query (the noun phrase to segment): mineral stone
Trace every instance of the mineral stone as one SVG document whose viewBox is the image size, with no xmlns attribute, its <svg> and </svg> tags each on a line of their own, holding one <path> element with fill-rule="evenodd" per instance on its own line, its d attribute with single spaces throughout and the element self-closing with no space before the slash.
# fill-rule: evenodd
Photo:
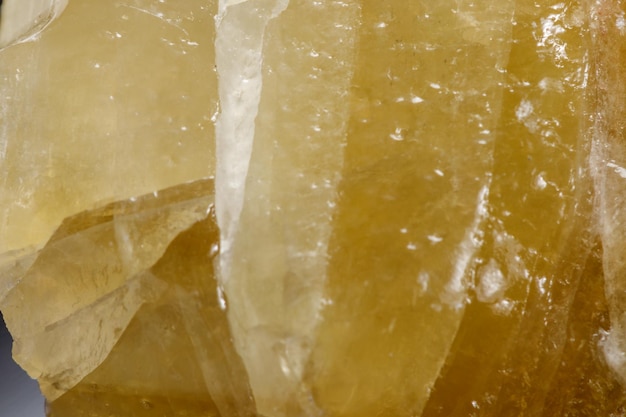
<svg viewBox="0 0 626 417">
<path fill-rule="evenodd" d="M 0 52 L 0 253 L 44 243 L 64 218 L 105 203 L 154 191 L 213 174 L 214 162 L 213 115 L 217 109 L 216 76 L 213 66 L 214 10 L 211 4 L 192 0 L 170 3 L 146 1 L 108 2 L 78 0 L 69 2 L 62 14 L 28 42 L 13 44 Z M 1 27 L 12 15 L 3 11 L 30 3 L 22 0 L 4 0 Z"/>
<path fill-rule="evenodd" d="M 48 412 L 50 417 L 109 416 L 149 416 L 156 412 L 174 416 L 247 415 L 254 411 L 246 373 L 230 339 L 226 315 L 219 303 L 213 269 L 213 259 L 218 253 L 218 230 L 214 219 L 212 180 L 205 180 L 176 187 L 126 203 L 114 204 L 69 218 L 54 235 L 39 257 L 45 257 L 46 251 L 60 252 L 76 239 L 84 251 L 78 258 L 56 257 L 56 269 L 80 269 L 86 286 L 91 282 L 104 295 L 66 320 L 65 326 L 53 320 L 55 329 L 40 330 L 46 339 L 38 341 L 39 346 L 47 346 L 68 353 L 54 356 L 67 360 L 58 366 L 58 374 L 39 376 L 43 391 L 51 401 Z M 24 279 L 44 289 L 50 277 L 26 275 Z M 58 296 L 52 296 L 58 302 L 49 304 L 56 309 L 77 304 L 80 300 L 64 300 Z M 48 349 L 44 353 L 42 368 L 50 369 L 51 356 Z M 137 260 L 146 249 L 153 255 L 139 264 Z M 125 235 L 123 248 L 118 246 L 121 229 Z M 117 279 L 113 292 L 104 288 Z M 112 260 L 111 252 L 122 256 Z M 125 261 L 135 261 L 130 269 Z M 22 354 L 18 343 L 15 354 Z M 94 352 L 106 353 L 99 357 Z M 28 354 L 31 363 L 34 354 Z M 66 276 L 77 278 L 70 272 Z"/>
<path fill-rule="evenodd" d="M 14 1 L 4 0 L 0 28 L 0 130 L 0 306 L 15 339 L 14 357 L 39 383 L 48 401 L 48 417 L 215 416 L 313 417 L 622 416 L 626 409 L 626 262 L 623 255 L 626 238 L 626 4 L 617 0 L 572 0 L 557 2 L 529 0 L 343 0 L 97 1 L 73 0 L 42 27 L 30 13 L 17 14 Z M 9 16 L 23 23 L 6 27 Z"/>
</svg>

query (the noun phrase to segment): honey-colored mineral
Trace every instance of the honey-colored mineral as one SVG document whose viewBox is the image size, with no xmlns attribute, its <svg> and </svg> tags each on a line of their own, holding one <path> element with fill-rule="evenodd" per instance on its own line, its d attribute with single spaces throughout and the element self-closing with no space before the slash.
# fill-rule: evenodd
<svg viewBox="0 0 626 417">
<path fill-rule="evenodd" d="M 14 357 L 38 381 L 48 401 L 48 417 L 213 416 L 316 417 L 621 416 L 626 408 L 626 316 L 624 243 L 626 239 L 626 87 L 626 4 L 617 0 L 540 1 L 522 0 L 401 0 L 375 1 L 259 0 L 102 2 L 70 0 L 67 8 L 36 37 L 0 50 L 0 252 L 0 306 L 15 339 Z"/>
<path fill-rule="evenodd" d="M 215 4 L 193 0 L 172 2 L 75 0 L 69 2 L 65 10 L 41 32 L 31 37 L 31 41 L 14 44 L 0 50 L 0 253 L 44 243 L 64 218 L 101 204 L 150 192 L 213 174 L 214 168 L 214 146 L 212 117 L 217 108 L 216 80 L 213 52 Z M 23 7 L 39 1 L 5 0 L 1 8 Z M 1 26 L 12 15 L 2 13 Z M 59 0 L 47 0 L 52 5 Z"/>
</svg>

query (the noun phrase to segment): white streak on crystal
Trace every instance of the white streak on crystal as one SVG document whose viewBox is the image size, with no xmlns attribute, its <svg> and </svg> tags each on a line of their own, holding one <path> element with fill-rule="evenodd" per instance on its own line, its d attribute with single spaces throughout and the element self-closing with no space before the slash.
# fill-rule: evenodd
<svg viewBox="0 0 626 417">
<path fill-rule="evenodd" d="M 541 19 L 541 34 L 534 35 L 536 36 L 538 46 L 550 50 L 550 51 L 555 62 L 559 67 L 561 62 L 568 59 L 566 48 L 566 43 L 558 37 L 567 31 L 566 30 L 562 23 L 566 20 L 565 11 L 565 5 L 559 4 L 553 7 L 554 10 L 561 10 L 561 12 L 552 14 L 547 17 Z"/>
<path fill-rule="evenodd" d="M 165 18 L 164 14 L 160 12 L 156 12 L 148 10 L 138 7 L 125 4 L 121 5 L 135 10 L 141 13 L 143 13 L 156 18 L 171 26 L 173 26 L 186 35 L 189 36 L 189 32 L 179 25 L 172 19 Z M 122 37 L 117 35 L 120 33 L 116 33 L 117 37 Z"/>
<path fill-rule="evenodd" d="M 492 309 L 496 314 L 505 315 L 509 315 L 511 312 L 514 306 L 514 304 L 511 300 L 507 299 L 503 299 L 499 301 L 492 305 Z"/>
<path fill-rule="evenodd" d="M 219 246 L 217 243 L 213 243 L 210 248 L 209 257 L 213 258 L 214 257 L 219 253 Z"/>
<path fill-rule="evenodd" d="M 287 362 L 287 360 L 285 356 L 284 355 L 280 355 L 279 358 L 280 366 L 282 371 L 287 377 L 291 376 L 291 370 Z"/>
<path fill-rule="evenodd" d="M 534 108 L 532 104 L 529 100 L 522 100 L 518 106 L 515 112 L 518 121 L 523 122 L 533 113 Z"/>
<path fill-rule="evenodd" d="M 502 296 L 506 287 L 506 280 L 498 264 L 495 260 L 491 259 L 481 270 L 478 284 L 476 290 L 477 299 L 482 302 L 491 303 L 498 301 Z"/>
<path fill-rule="evenodd" d="M 607 162 L 607 167 L 613 168 L 614 172 L 618 174 L 621 177 L 626 179 L 626 168 L 624 168 L 614 163 L 610 162 L 608 164 Z"/>
<path fill-rule="evenodd" d="M 420 273 L 417 280 L 420 287 L 420 294 L 425 294 L 427 291 L 429 286 L 430 280 L 430 275 L 426 272 L 420 272 Z"/>
<path fill-rule="evenodd" d="M 441 242 L 442 240 L 443 242 L 443 238 L 437 235 L 433 234 L 432 235 L 428 235 L 427 238 L 431 243 L 432 244 L 436 244 Z"/>
<path fill-rule="evenodd" d="M 400 141 L 404 140 L 404 133 L 402 128 L 397 127 L 394 132 L 389 135 L 391 139 L 395 140 L 396 141 Z"/>
<path fill-rule="evenodd" d="M 535 186 L 538 190 L 542 190 L 546 188 L 547 184 L 547 183 L 543 177 L 543 175 L 539 174 L 536 178 L 535 182 Z"/>
<path fill-rule="evenodd" d="M 616 19 L 616 23 L 615 21 L 616 26 L 620 31 L 623 34 L 626 30 L 626 21 L 623 11 Z"/>
<path fill-rule="evenodd" d="M 481 225 L 488 216 L 488 201 L 490 181 L 479 190 L 477 201 L 477 205 L 472 223 L 459 247 L 451 278 L 447 284 L 444 293 L 441 298 L 443 302 L 453 309 L 458 310 L 463 309 L 465 302 L 465 298 L 468 287 L 468 283 L 465 277 L 467 269 L 482 240 L 482 234 Z"/>
<path fill-rule="evenodd" d="M 219 4 L 219 11 L 216 17 L 216 64 L 218 75 L 218 90 L 221 106 L 221 112 L 216 123 L 217 166 L 216 171 L 216 215 L 221 234 L 220 278 L 226 281 L 229 277 L 230 250 L 243 206 L 245 186 L 255 132 L 255 121 L 261 96 L 262 74 L 262 50 L 264 33 L 268 22 L 280 14 L 288 6 L 288 0 L 277 0 L 270 3 L 271 10 L 264 10 L 262 6 L 256 8 L 252 5 L 246 9 L 245 0 L 221 0 Z"/>
<path fill-rule="evenodd" d="M 217 285 L 217 297 L 219 306 L 221 310 L 225 311 L 227 307 L 227 305 L 223 288 L 221 285 Z"/>
</svg>

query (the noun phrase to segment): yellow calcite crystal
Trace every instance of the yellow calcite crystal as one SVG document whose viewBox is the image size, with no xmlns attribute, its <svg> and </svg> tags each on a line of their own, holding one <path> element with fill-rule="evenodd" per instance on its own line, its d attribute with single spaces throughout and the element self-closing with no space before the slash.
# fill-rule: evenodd
<svg viewBox="0 0 626 417">
<path fill-rule="evenodd" d="M 103 203 L 142 194 L 209 175 L 214 171 L 214 146 L 212 117 L 217 108 L 216 80 L 212 41 L 214 35 L 213 18 L 215 6 L 212 2 L 185 1 L 174 4 L 148 1 L 104 2 L 70 1 L 63 13 L 32 41 L 8 46 L 0 52 L 1 139 L 0 146 L 0 252 L 42 244 L 64 218 Z M 29 2 L 6 0 L 2 9 Z M 2 25 L 11 14 L 2 15 Z"/>
<path fill-rule="evenodd" d="M 547 2 L 524 0 L 433 1 L 411 0 L 259 0 L 102 2 L 73 0 L 37 37 L 0 49 L 0 305 L 15 340 L 14 357 L 38 381 L 48 401 L 48 417 L 213 416 L 317 417 L 618 416 L 626 406 L 626 313 L 623 248 L 626 235 L 626 150 L 623 143 L 626 87 L 626 5 L 617 0 Z M 17 29 L 4 29 L 0 26 L 6 45 L 21 39 Z"/>
<path fill-rule="evenodd" d="M 53 389 L 72 390 L 49 404 L 49 416 L 67 417 L 93 415 L 148 416 L 155 412 L 176 416 L 236 415 L 252 412 L 253 408 L 245 371 L 231 343 L 226 315 L 219 303 L 213 271 L 213 261 L 218 252 L 218 233 L 213 214 L 213 181 L 206 180 L 188 184 L 143 197 L 131 203 L 110 205 L 105 208 L 106 218 L 98 210 L 68 219 L 59 231 L 81 227 L 88 218 L 89 230 L 118 230 L 120 219 L 133 231 L 129 235 L 142 239 L 141 244 L 116 250 L 130 255 L 145 245 L 155 250 L 162 242 L 168 245 L 156 251 L 160 257 L 144 264 L 133 275 L 117 285 L 126 298 L 122 301 L 111 292 L 102 298 L 113 302 L 101 301 L 109 316 L 98 318 L 99 308 L 86 309 L 90 321 L 97 321 L 96 332 L 101 335 L 110 327 L 115 338 L 115 346 L 105 346 L 106 339 L 88 340 L 90 334 L 77 324 L 78 316 L 67 321 L 81 339 L 67 340 L 72 330 L 60 329 L 68 346 L 54 346 L 75 355 L 88 343 L 87 352 L 106 351 L 107 356 L 75 382 L 67 372 L 83 372 L 83 367 L 39 378 L 48 399 L 54 398 L 45 384 L 47 378 L 51 378 Z M 105 280 L 98 263 L 103 257 L 103 250 L 91 248 L 81 258 L 83 273 L 92 283 Z M 94 232 L 75 231 L 75 237 L 83 239 Z M 57 309 L 72 304 L 58 297 Z M 83 354 L 76 363 L 84 365 L 84 357 L 94 359 L 95 355 Z M 174 224 L 179 232 L 174 238 L 169 232 Z M 167 216 L 174 211 L 179 214 L 177 219 Z M 150 229 L 153 239 L 142 233 Z M 111 242 L 116 240 L 112 234 L 106 234 Z M 43 251 L 54 249 L 49 243 Z"/>
</svg>

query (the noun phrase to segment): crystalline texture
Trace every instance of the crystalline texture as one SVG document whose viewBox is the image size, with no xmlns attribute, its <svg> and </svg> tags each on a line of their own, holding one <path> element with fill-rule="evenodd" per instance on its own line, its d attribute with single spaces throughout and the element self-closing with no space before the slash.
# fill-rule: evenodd
<svg viewBox="0 0 626 417">
<path fill-rule="evenodd" d="M 213 13 L 216 5 L 189 1 L 173 4 L 143 1 L 124 2 L 72 1 L 58 19 L 52 22 L 36 41 L 17 44 L 2 50 L 0 62 L 0 192 L 0 252 L 42 244 L 64 218 L 103 203 L 142 194 L 214 174 L 212 114 L 216 111 L 216 77 L 213 71 Z"/>
<path fill-rule="evenodd" d="M 103 361 L 141 304 L 161 296 L 165 288 L 158 282 L 147 284 L 143 271 L 157 262 L 175 236 L 206 216 L 207 207 L 213 202 L 207 198 L 199 198 L 167 207 L 159 207 L 183 192 L 175 190 L 159 197 L 152 195 L 139 201 L 106 206 L 96 212 L 72 217 L 60 227 L 21 278 L 18 286 L 10 291 L 3 299 L 3 310 L 8 317 L 17 317 L 22 306 L 21 300 L 28 298 L 38 307 L 25 322 L 13 322 L 12 330 L 15 342 L 14 357 L 38 379 L 43 392 L 49 400 L 53 400 L 80 381 Z M 93 320 L 98 326 L 79 325 Z M 30 339 L 25 344 L 20 340 L 23 335 Z"/>
<path fill-rule="evenodd" d="M 611 329 L 603 346 L 607 362 L 618 374 L 622 382 L 626 384 L 626 302 L 624 298 L 626 266 L 623 247 L 626 230 L 624 221 L 626 213 L 626 203 L 624 182 L 626 178 L 626 149 L 623 143 L 624 115 L 626 111 L 623 101 L 626 90 L 622 81 L 625 74 L 624 64 L 626 56 L 626 52 L 623 42 L 614 42 L 624 37 L 624 11 L 617 5 L 610 2 L 599 2 L 593 9 L 595 20 L 593 43 L 596 50 L 592 61 L 597 79 L 598 111 L 594 118 L 593 149 L 591 163 L 596 184 L 598 213 L 603 249 L 603 269 L 605 277 L 607 298 L 610 307 Z M 616 62 L 620 65 L 606 65 L 607 62 Z"/>
<path fill-rule="evenodd" d="M 27 1 L 5 0 L 3 4 L 0 22 L 0 47 L 6 46 L 14 42 L 27 41 L 35 37 L 57 16 L 61 13 L 67 4 L 67 0 L 31 0 Z"/>
<path fill-rule="evenodd" d="M 192 0 L 168 4 L 137 1 L 120 3 L 75 2 L 33 42 L 4 48 L 0 68 L 3 90 L 0 171 L 0 305 L 16 339 L 15 356 L 38 380 L 49 401 L 49 417 L 129 415 L 310 417 L 315 416 L 570 416 L 621 415 L 625 406 L 626 349 L 623 270 L 625 154 L 623 145 L 625 12 L 621 2 L 576 0 L 553 4 L 528 0 L 410 1 L 225 0 L 208 7 Z M 216 120 L 215 194 L 212 176 L 212 120 Z M 30 312 L 23 299 L 41 307 Z M 36 122 L 24 123 L 27 109 Z M 89 47 L 74 39 L 81 32 Z"/>
<path fill-rule="evenodd" d="M 251 110 L 231 101 L 240 99 L 236 88 L 223 90 L 222 112 L 217 131 L 218 149 L 217 194 L 216 207 L 222 234 L 221 281 L 228 299 L 229 317 L 236 344 L 247 368 L 259 412 L 266 415 L 285 415 L 312 407 L 300 398 L 308 391 L 302 380 L 309 351 L 314 342 L 314 330 L 319 318 L 325 274 L 328 242 L 345 143 L 347 109 L 344 102 L 352 73 L 354 35 L 350 29 L 357 22 L 359 7 L 336 3 L 322 4 L 298 1 L 287 4 L 268 4 L 259 17 L 258 2 L 244 2 L 227 8 L 219 23 L 217 48 L 228 54 L 234 49 L 244 56 L 262 53 L 264 62 L 217 62 L 221 86 L 230 86 L 233 66 L 254 65 L 259 74 L 239 77 L 244 89 L 250 83 L 263 81 L 263 87 L 253 99 L 257 106 L 256 119 L 247 119 Z M 232 27 L 248 30 L 256 27 L 246 22 L 250 15 L 263 19 L 270 9 L 274 14 L 254 48 L 261 48 L 258 52 L 239 42 L 243 34 L 233 32 Z M 242 128 L 251 122 L 255 125 L 246 128 L 246 135 L 238 135 L 221 130 L 228 123 Z M 240 177 L 239 166 L 229 162 L 234 157 L 240 163 L 248 161 L 247 176 Z M 245 157 L 239 154 L 242 140 L 251 140 Z M 307 23 L 301 22 L 301 16 L 307 16 Z"/>
</svg>

